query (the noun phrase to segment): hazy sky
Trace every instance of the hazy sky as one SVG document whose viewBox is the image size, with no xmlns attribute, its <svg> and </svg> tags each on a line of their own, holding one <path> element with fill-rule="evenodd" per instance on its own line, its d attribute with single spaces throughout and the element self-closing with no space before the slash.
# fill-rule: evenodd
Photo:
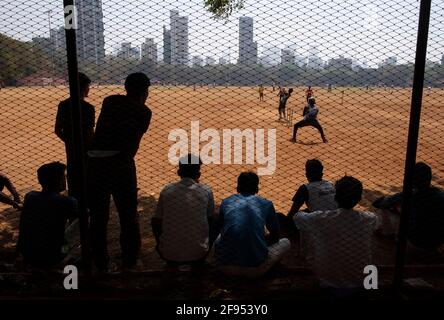
<svg viewBox="0 0 444 320">
<path fill-rule="evenodd" d="M 317 48 L 320 57 L 324 60 L 342 55 L 363 61 L 367 60 L 369 66 L 373 66 L 389 56 L 394 55 L 398 57 L 398 62 L 413 61 L 416 44 L 416 35 L 420 2 L 416 0 L 322 0 L 318 1 L 290 0 L 246 0 L 244 9 L 230 18 L 227 22 L 215 21 L 203 6 L 203 0 L 171 0 L 153 1 L 131 0 L 102 0 L 104 16 L 106 49 L 108 53 L 114 53 L 114 49 L 123 41 L 130 41 L 135 46 L 140 45 L 145 37 L 153 37 L 158 44 L 159 53 L 162 53 L 162 25 L 169 26 L 169 10 L 176 9 L 189 18 L 190 56 L 197 55 L 217 57 L 230 57 L 233 62 L 237 59 L 238 49 L 238 18 L 243 15 L 254 17 L 254 32 L 260 53 L 267 47 L 283 48 L 290 45 L 298 54 L 306 56 L 310 48 Z M 53 27 L 62 25 L 62 1 L 44 0 L 34 4 L 28 0 L 0 0 L 0 32 L 21 40 L 28 40 L 36 36 L 49 36 L 47 10 L 53 10 L 51 17 Z M 429 60 L 439 61 L 444 51 L 444 0 L 433 0 L 428 55 Z"/>
</svg>

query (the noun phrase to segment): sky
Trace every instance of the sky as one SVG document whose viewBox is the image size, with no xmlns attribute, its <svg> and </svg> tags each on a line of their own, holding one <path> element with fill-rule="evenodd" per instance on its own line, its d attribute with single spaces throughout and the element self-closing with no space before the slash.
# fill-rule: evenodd
<svg viewBox="0 0 444 320">
<path fill-rule="evenodd" d="M 298 55 L 306 56 L 310 50 L 317 50 L 321 58 L 325 60 L 343 55 L 374 66 L 389 56 L 397 56 L 399 63 L 412 62 L 414 58 L 420 1 L 416 0 L 323 0 L 317 1 L 295 0 L 246 0 L 244 9 L 234 14 L 226 21 L 215 21 L 203 6 L 203 0 L 167 0 L 157 1 L 127 0 L 102 0 L 105 30 L 106 54 L 113 54 L 121 42 L 131 42 L 133 46 L 138 46 L 147 38 L 154 38 L 157 43 L 160 56 L 162 52 L 162 26 L 169 26 L 169 10 L 175 9 L 189 18 L 190 57 L 195 55 L 229 58 L 232 62 L 236 61 L 238 53 L 238 17 L 247 16 L 254 18 L 254 37 L 258 44 L 259 54 L 271 48 L 281 49 L 291 47 Z M 49 36 L 48 10 L 52 10 L 51 17 L 52 27 L 61 26 L 63 17 L 62 1 L 46 0 L 37 1 L 23 0 L 0 0 L 0 32 L 21 40 L 29 40 L 37 36 Z M 433 0 L 428 51 L 428 60 L 439 61 L 444 53 L 444 0 Z"/>
</svg>

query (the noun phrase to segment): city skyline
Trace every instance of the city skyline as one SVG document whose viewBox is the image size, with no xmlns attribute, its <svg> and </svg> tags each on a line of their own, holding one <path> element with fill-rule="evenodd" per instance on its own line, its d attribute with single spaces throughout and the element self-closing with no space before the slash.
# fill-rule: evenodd
<svg viewBox="0 0 444 320">
<path fill-rule="evenodd" d="M 77 45 L 77 52 L 80 60 L 85 60 L 92 61 L 98 64 L 102 63 L 105 58 L 105 47 L 104 28 L 103 19 L 102 0 L 76 0 L 76 4 L 78 15 Z"/>
<path fill-rule="evenodd" d="M 258 57 L 265 56 L 268 47 L 276 47 L 280 50 L 291 46 L 296 56 L 307 57 L 314 43 L 319 51 L 319 58 L 325 62 L 332 58 L 351 57 L 371 67 L 375 67 L 390 56 L 397 56 L 399 64 L 413 61 L 416 44 L 416 34 L 419 3 L 415 0 L 407 0 L 400 4 L 393 1 L 364 1 L 357 3 L 350 0 L 344 1 L 327 1 L 314 5 L 307 1 L 288 1 L 285 10 L 279 10 L 279 4 L 284 5 L 283 1 L 268 2 L 260 1 L 253 3 L 247 1 L 244 9 L 230 17 L 227 22 L 213 20 L 200 1 L 167 1 L 149 4 L 136 1 L 123 6 L 111 0 L 102 0 L 106 54 L 111 54 L 114 48 L 122 42 L 127 41 L 140 46 L 146 38 L 153 38 L 159 46 L 158 60 L 162 60 L 164 48 L 162 30 L 163 25 L 168 25 L 169 10 L 177 10 L 183 15 L 188 17 L 189 25 L 189 57 L 199 55 L 225 59 L 234 64 L 239 56 L 238 18 L 242 16 L 249 16 L 254 19 L 254 36 L 258 46 Z M 24 7 L 26 2 L 22 0 L 10 1 L 0 9 L 0 13 L 4 12 L 6 18 L 0 22 L 0 32 L 22 40 L 30 41 L 34 37 L 48 36 L 48 17 L 43 13 L 49 9 L 53 10 L 52 25 L 58 28 L 61 24 L 57 2 L 50 0 L 43 0 L 40 9 Z M 443 33 L 444 17 L 438 13 L 444 9 L 444 0 L 433 2 L 430 30 L 428 60 L 439 62 L 444 51 L 444 37 Z"/>
</svg>

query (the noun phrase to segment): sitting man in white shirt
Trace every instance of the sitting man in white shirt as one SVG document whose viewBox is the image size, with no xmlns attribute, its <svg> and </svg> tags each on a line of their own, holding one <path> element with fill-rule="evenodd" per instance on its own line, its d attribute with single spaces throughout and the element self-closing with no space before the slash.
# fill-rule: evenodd
<svg viewBox="0 0 444 320">
<path fill-rule="evenodd" d="M 362 182 L 352 177 L 346 176 L 336 182 L 335 186 L 336 190 L 335 198 L 340 209 L 326 211 L 304 212 L 298 212 L 294 217 L 294 222 L 299 229 L 310 234 L 314 242 L 315 251 L 314 262 L 314 267 L 322 287 L 326 287 L 341 295 L 353 293 L 363 288 L 364 268 L 371 263 L 372 235 L 377 226 L 377 218 L 375 214 L 368 212 L 360 212 L 353 209 L 361 199 L 363 190 Z"/>
<path fill-rule="evenodd" d="M 321 161 L 317 159 L 311 159 L 306 161 L 305 168 L 306 177 L 309 182 L 300 186 L 292 199 L 293 203 L 291 208 L 286 216 L 280 213 L 278 215 L 282 231 L 287 229 L 288 235 L 294 237 L 299 233 L 293 222 L 293 218 L 296 213 L 300 211 L 301 207 L 305 204 L 307 208 L 304 211 L 308 212 L 333 210 L 337 208 L 337 204 L 335 200 L 335 187 L 331 182 L 323 179 L 323 166 Z M 302 255 L 310 262 L 310 260 L 313 255 L 313 247 L 311 243 L 309 235 L 305 234 L 300 234 L 300 246 Z"/>
<path fill-rule="evenodd" d="M 201 163 L 200 158 L 190 154 L 179 159 L 178 174 L 182 180 L 166 185 L 161 192 L 159 198 L 155 215 L 152 220 L 152 227 L 157 243 L 157 250 L 160 256 L 171 266 L 175 266 L 180 264 L 203 265 L 211 246 L 210 241 L 210 234 L 214 218 L 214 200 L 211 188 L 209 186 L 199 183 Z"/>
</svg>

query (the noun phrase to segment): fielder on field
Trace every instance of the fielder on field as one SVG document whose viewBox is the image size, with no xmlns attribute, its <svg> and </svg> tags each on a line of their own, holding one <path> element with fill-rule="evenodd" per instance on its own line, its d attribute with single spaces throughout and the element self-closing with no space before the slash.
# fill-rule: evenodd
<svg viewBox="0 0 444 320">
<path fill-rule="evenodd" d="M 286 105 L 287 101 L 292 94 L 293 90 L 291 87 L 288 92 L 288 94 L 285 90 L 285 88 L 283 88 L 283 89 L 279 94 L 280 97 L 279 102 L 279 106 L 278 110 L 279 114 L 279 118 L 278 121 L 280 121 L 282 119 L 286 120 Z"/>
<path fill-rule="evenodd" d="M 319 110 L 317 106 L 313 97 L 309 97 L 308 100 L 308 105 L 304 108 L 303 115 L 303 119 L 295 124 L 293 131 L 293 136 L 291 140 L 294 143 L 296 143 L 296 135 L 299 128 L 307 126 L 311 126 L 315 128 L 320 132 L 323 142 L 326 143 L 328 142 L 324 134 L 323 128 L 318 121 L 317 117 Z"/>
<path fill-rule="evenodd" d="M 314 93 L 311 87 L 312 86 L 308 86 L 308 89 L 306 91 L 306 99 L 308 103 L 309 101 L 309 99 L 313 97 L 314 99 Z"/>
</svg>

